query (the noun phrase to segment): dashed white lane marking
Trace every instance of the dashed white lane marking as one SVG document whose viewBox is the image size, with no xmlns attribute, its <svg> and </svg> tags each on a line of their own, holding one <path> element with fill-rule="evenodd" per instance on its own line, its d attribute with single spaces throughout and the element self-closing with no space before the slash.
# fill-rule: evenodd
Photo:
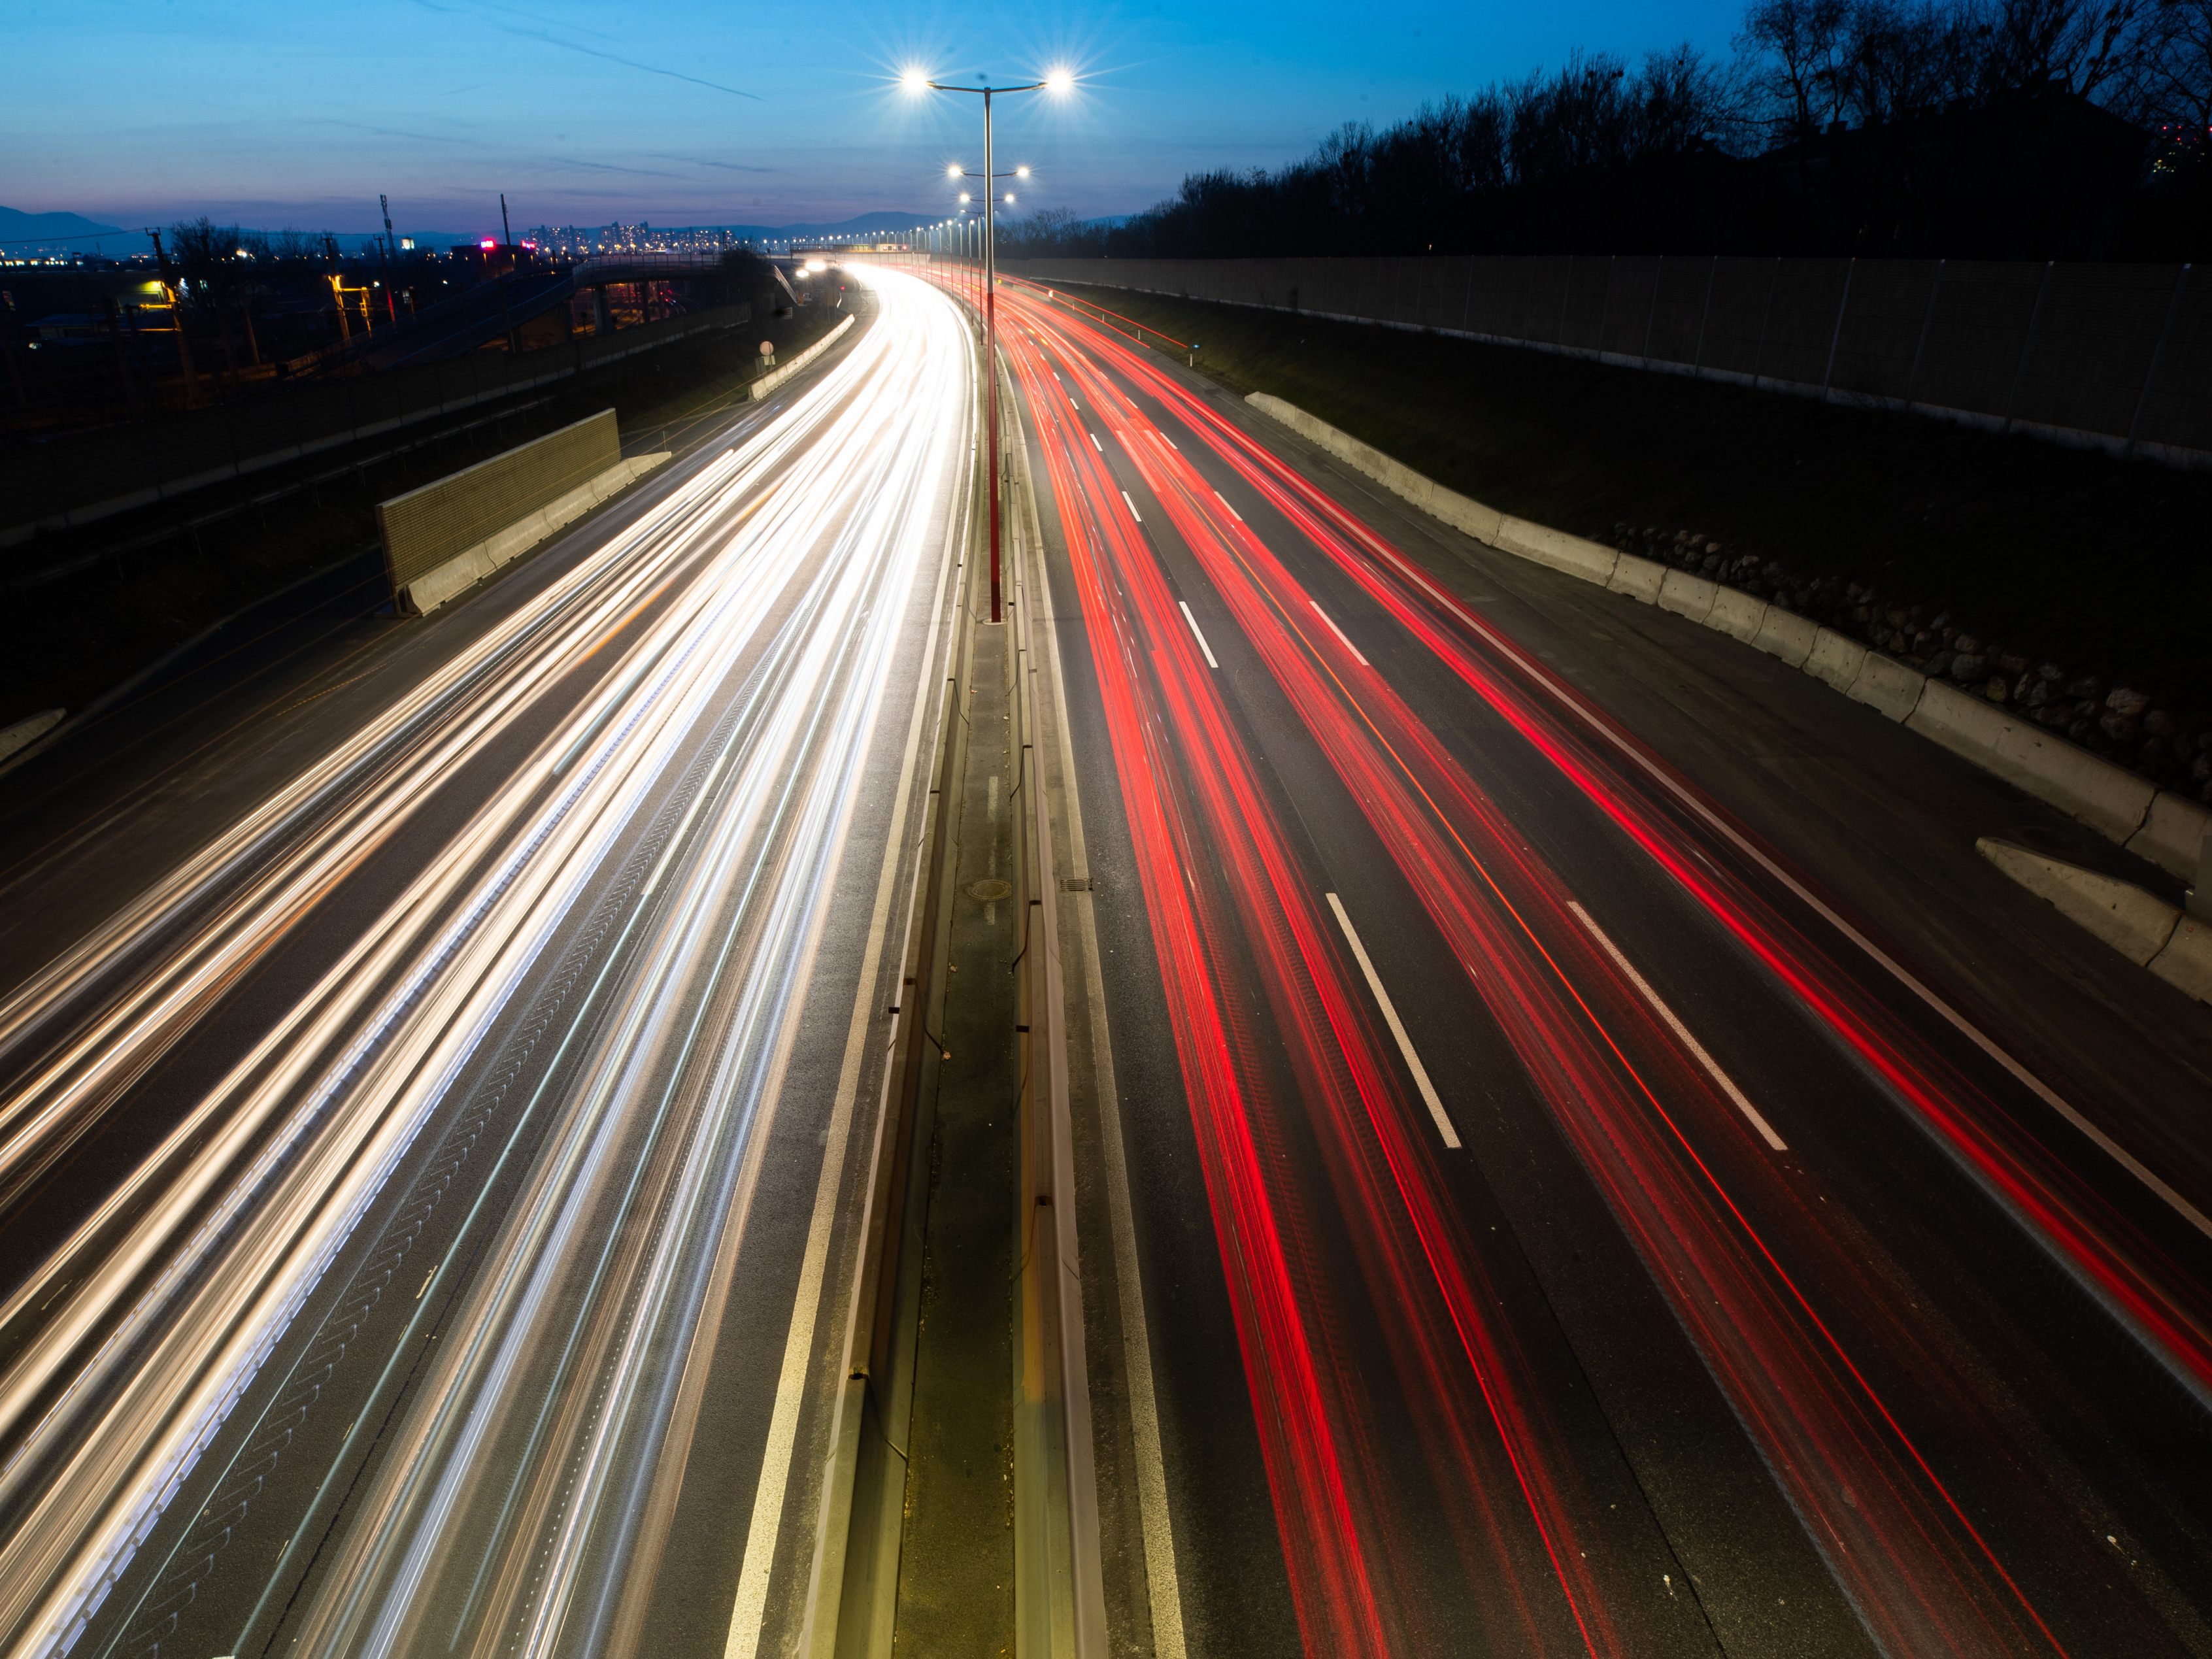
<svg viewBox="0 0 2212 1659">
<path fill-rule="evenodd" d="M 1331 891 L 1324 895 L 1340 925 L 1446 1147 L 1455 1149 L 1462 1146 L 1458 1136 L 1379 976 L 1339 896 Z"/>
<path fill-rule="evenodd" d="M 1141 514 L 1125 489 L 1121 492 L 1133 518 L 1139 522 L 1142 522 Z"/>
<path fill-rule="evenodd" d="M 1662 1019 L 1768 1144 L 1776 1152 L 1788 1150 L 1774 1129 L 1583 908 L 1571 898 L 1569 908 Z"/>
<path fill-rule="evenodd" d="M 1179 602 L 1180 607 L 1210 667 L 1218 670 L 1218 665 L 1186 600 Z"/>
<path fill-rule="evenodd" d="M 1213 492 L 1224 508 L 1228 511 L 1232 518 L 1243 522 L 1241 516 L 1218 490 Z"/>
<path fill-rule="evenodd" d="M 1314 611 L 1335 635 L 1360 665 L 1365 666 L 1372 666 L 1349 638 L 1319 605 L 1317 601 L 1310 601 Z"/>
<path fill-rule="evenodd" d="M 1103 447 L 1095 431 L 1089 434 L 1095 448 L 1103 454 Z"/>
</svg>

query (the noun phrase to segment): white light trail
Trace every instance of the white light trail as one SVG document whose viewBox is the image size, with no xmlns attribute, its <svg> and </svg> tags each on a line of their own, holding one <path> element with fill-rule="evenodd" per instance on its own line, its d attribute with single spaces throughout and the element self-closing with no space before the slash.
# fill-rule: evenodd
<svg viewBox="0 0 2212 1659">
<path fill-rule="evenodd" d="M 917 281 L 877 273 L 878 318 L 811 392 L 403 696 L 358 733 L 0 1006 L 0 1050 L 40 1056 L 0 1109 L 0 1195 L 38 1179 L 363 859 L 391 841 L 459 766 L 498 740 L 592 652 L 618 652 L 616 665 L 82 1227 L 0 1307 L 10 1359 L 0 1370 L 1 1651 L 66 1653 L 101 1610 L 307 1300 L 378 1205 L 410 1150 L 452 1115 L 457 1087 L 584 912 L 636 882 L 594 1024 L 544 1109 L 547 1131 L 460 1293 L 462 1302 L 380 1451 L 286 1648 L 300 1654 L 593 1650 L 629 1617 L 623 1567 L 666 1521 L 682 1461 L 659 1458 L 697 1405 L 679 1357 L 722 1292 L 881 710 L 910 606 L 971 446 L 972 349 L 948 301 Z M 134 1609 L 156 1588 L 141 1565 L 130 1581 Z"/>
</svg>

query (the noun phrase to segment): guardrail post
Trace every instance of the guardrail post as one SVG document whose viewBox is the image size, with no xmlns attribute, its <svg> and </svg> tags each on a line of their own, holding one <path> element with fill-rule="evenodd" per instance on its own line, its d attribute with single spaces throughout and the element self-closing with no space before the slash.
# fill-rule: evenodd
<svg viewBox="0 0 2212 1659">
<path fill-rule="evenodd" d="M 1917 386 L 1941 290 L 1947 261 L 1939 258 L 1932 281 L 1923 323 L 1905 390 L 1905 411 L 1910 412 L 1917 396 Z"/>
<path fill-rule="evenodd" d="M 1705 290 L 1692 366 L 1693 375 L 1701 374 L 1703 345 L 1709 321 L 1711 299 L 1717 273 L 1717 254 L 1711 258 L 1707 286 Z"/>
<path fill-rule="evenodd" d="M 2054 262 L 2046 261 L 2037 289 L 2006 410 L 2002 430 L 2008 433 L 2012 428 L 2037 336 L 2040 316 Z"/>
<path fill-rule="evenodd" d="M 1647 311 L 1647 321 L 1640 355 L 1642 362 L 1648 367 L 1650 362 L 1650 346 L 1656 319 L 1656 313 L 1663 274 L 1664 255 L 1656 256 L 1651 285 L 1650 301 Z"/>
<path fill-rule="evenodd" d="M 1758 389 L 1761 377 L 1764 348 L 1771 325 L 1771 312 L 1782 258 L 1777 255 L 1771 272 L 1769 290 L 1763 312 L 1761 332 L 1755 350 L 1752 381 L 1753 389 Z"/>
<path fill-rule="evenodd" d="M 2124 453 L 2132 453 L 2137 443 L 2142 423 L 2150 392 L 2179 310 L 2192 265 L 2185 262 L 2180 268 L 2159 336 L 2146 369 L 2131 416 Z M 2200 878 L 2200 888 L 2205 884 Z"/>
<path fill-rule="evenodd" d="M 1828 353 L 1822 386 L 1822 400 L 1828 400 L 1832 386 L 1833 372 L 1856 268 L 1855 256 L 1847 264 L 1846 275 L 1832 334 L 1831 346 Z"/>
</svg>

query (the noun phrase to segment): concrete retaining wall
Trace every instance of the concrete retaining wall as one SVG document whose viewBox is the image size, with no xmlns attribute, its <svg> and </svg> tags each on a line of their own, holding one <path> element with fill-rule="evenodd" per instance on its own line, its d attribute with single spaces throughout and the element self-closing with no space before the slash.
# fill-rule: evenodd
<svg viewBox="0 0 2212 1659">
<path fill-rule="evenodd" d="M 640 477 L 671 459 L 672 452 L 656 452 L 623 460 L 422 574 L 396 592 L 402 610 L 419 615 L 428 614 L 622 490 Z"/>
<path fill-rule="evenodd" d="M 609 409 L 376 506 L 376 519 L 393 592 L 401 592 L 463 553 L 581 486 L 622 460 L 615 410 Z"/>
<path fill-rule="evenodd" d="M 1246 401 L 1407 500 L 1480 542 L 1675 612 L 1762 649 L 2041 799 L 2184 880 L 2198 880 L 2212 812 L 1996 707 L 1761 599 L 1575 537 L 1508 517 L 1433 481 L 1279 398 L 1255 392 Z"/>
<path fill-rule="evenodd" d="M 620 454 L 615 414 L 611 409 L 377 506 L 376 514 L 392 591 L 403 611 L 427 614 L 671 458 L 666 452 L 626 460 Z"/>
</svg>

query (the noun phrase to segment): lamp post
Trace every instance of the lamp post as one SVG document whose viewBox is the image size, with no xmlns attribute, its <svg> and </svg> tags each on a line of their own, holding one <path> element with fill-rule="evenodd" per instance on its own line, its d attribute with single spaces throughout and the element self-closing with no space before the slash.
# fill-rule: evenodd
<svg viewBox="0 0 2212 1659">
<path fill-rule="evenodd" d="M 987 386 L 988 485 L 990 550 L 990 619 L 994 624 L 1002 621 L 1000 498 L 999 479 L 999 424 L 995 347 L 994 166 L 993 101 L 995 96 L 1043 89 L 1062 94 L 1073 86 L 1073 76 L 1057 70 L 1036 82 L 1005 88 L 964 86 L 938 82 L 920 72 L 909 72 L 903 80 L 909 92 L 933 91 L 980 95 L 984 114 L 984 213 L 980 232 L 980 258 L 985 341 L 984 358 Z"/>
</svg>

